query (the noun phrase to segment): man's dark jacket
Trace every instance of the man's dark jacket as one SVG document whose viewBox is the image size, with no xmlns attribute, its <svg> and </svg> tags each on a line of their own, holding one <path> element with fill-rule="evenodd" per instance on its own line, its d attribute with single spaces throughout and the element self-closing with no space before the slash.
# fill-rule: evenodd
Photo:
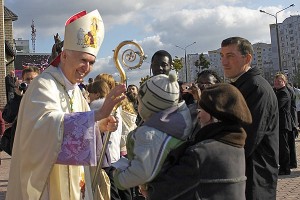
<svg viewBox="0 0 300 200">
<path fill-rule="evenodd" d="M 293 126 L 291 125 L 293 124 L 291 112 L 291 98 L 290 93 L 287 87 L 283 87 L 279 89 L 275 89 L 275 93 L 277 97 L 278 102 L 279 116 L 279 130 L 285 130 L 292 131 Z"/>
<path fill-rule="evenodd" d="M 23 97 L 16 94 L 15 94 L 13 99 L 12 99 L 9 101 L 8 101 L 3 110 L 2 115 L 3 119 L 8 123 L 13 123 L 16 118 L 18 114 L 20 103 L 22 98 Z"/>
<path fill-rule="evenodd" d="M 246 164 L 246 174 L 247 178 L 246 187 L 246 200 L 267 200 L 276 199 L 276 191 L 278 175 L 279 151 L 279 119 L 277 99 L 272 87 L 260 74 L 259 70 L 256 68 L 252 68 L 239 77 L 233 84 L 240 90 L 244 97 L 251 112 L 253 121 L 251 125 L 244 127 L 246 131 L 247 135 L 245 148 Z"/>
<path fill-rule="evenodd" d="M 298 127 L 298 119 L 297 115 L 296 100 L 296 95 L 294 89 L 295 88 L 288 85 L 287 88 L 291 97 L 291 112 L 290 110 L 291 114 L 292 124 L 292 128 L 295 129 Z"/>
<path fill-rule="evenodd" d="M 2 138 L 0 144 L 0 148 L 4 150 L 10 155 L 12 155 L 12 152 L 15 134 L 17 123 L 17 117 L 19 109 L 22 96 L 20 96 L 15 93 L 14 97 L 5 105 L 2 115 L 2 117 L 6 122 L 11 123 L 11 126 L 5 130 L 6 134 L 5 139 Z"/>
<path fill-rule="evenodd" d="M 14 93 L 15 89 L 15 86 L 16 78 L 12 76 L 9 74 L 5 77 L 5 80 L 6 92 L 7 98 L 9 93 Z M 10 100 L 9 98 L 8 100 Z"/>
</svg>

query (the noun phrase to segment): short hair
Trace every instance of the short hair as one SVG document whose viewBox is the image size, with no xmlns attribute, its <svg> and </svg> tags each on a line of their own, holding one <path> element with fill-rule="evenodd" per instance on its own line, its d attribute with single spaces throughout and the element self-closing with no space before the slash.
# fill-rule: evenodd
<svg viewBox="0 0 300 200">
<path fill-rule="evenodd" d="M 287 76 L 283 73 L 282 72 L 278 72 L 275 76 L 275 79 L 280 78 L 282 78 L 284 80 L 285 84 L 288 84 L 288 80 Z"/>
<path fill-rule="evenodd" d="M 100 94 L 100 98 L 104 98 L 110 91 L 110 90 L 109 86 L 105 80 L 97 80 L 93 82 L 89 84 L 88 83 L 87 90 L 90 93 L 98 93 Z"/>
<path fill-rule="evenodd" d="M 167 51 L 163 50 L 158 50 L 160 51 L 155 52 L 151 59 L 151 63 L 152 63 L 155 56 L 167 56 L 169 59 L 170 64 L 172 64 L 172 56 Z"/>
<path fill-rule="evenodd" d="M 215 77 L 216 81 L 216 83 L 221 83 L 222 81 L 222 80 L 219 75 L 218 75 L 216 71 L 212 70 L 211 70 L 207 69 L 209 70 L 204 70 L 199 73 L 198 72 L 197 78 L 197 82 L 198 80 L 201 76 L 206 76 L 206 77 L 211 75 L 211 76 Z"/>
<path fill-rule="evenodd" d="M 137 90 L 139 90 L 138 86 L 134 85 L 135 84 L 131 84 L 127 86 L 127 90 L 129 87 L 136 87 Z"/>
<path fill-rule="evenodd" d="M 222 41 L 221 46 L 221 47 L 225 47 L 231 45 L 237 45 L 239 51 L 242 55 L 246 55 L 249 54 L 253 55 L 253 49 L 252 45 L 247 39 L 240 37 L 231 37 Z"/>
<path fill-rule="evenodd" d="M 103 80 L 106 81 L 106 82 L 110 88 L 111 89 L 112 89 L 116 86 L 116 82 L 112 75 L 110 74 L 103 73 L 98 75 L 97 75 L 94 80 L 95 81 L 99 80 Z"/>
<path fill-rule="evenodd" d="M 38 67 L 32 66 L 31 66 L 24 68 L 22 71 L 22 79 L 26 73 L 34 72 L 38 74 L 40 74 L 40 69 Z"/>
</svg>

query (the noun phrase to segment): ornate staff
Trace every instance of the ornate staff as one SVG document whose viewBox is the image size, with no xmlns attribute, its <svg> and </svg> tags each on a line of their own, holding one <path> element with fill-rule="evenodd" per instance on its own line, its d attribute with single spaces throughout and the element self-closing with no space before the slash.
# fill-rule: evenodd
<svg viewBox="0 0 300 200">
<path fill-rule="evenodd" d="M 131 70 L 133 69 L 140 68 L 143 62 L 146 58 L 146 57 L 142 48 L 139 44 L 130 40 L 131 41 L 124 41 L 119 44 L 114 51 L 114 57 L 113 55 L 114 62 L 120 74 L 120 81 L 121 83 L 125 83 L 127 79 L 126 74 L 119 60 L 119 53 L 122 48 L 126 45 L 132 45 L 138 48 L 138 51 L 134 51 L 133 49 L 127 49 L 123 52 L 121 57 L 122 59 L 122 64 L 126 67 Z M 97 178 L 99 174 L 102 167 L 103 159 L 105 153 L 108 146 L 108 143 L 110 138 L 111 132 L 109 132 L 105 138 L 98 162 L 97 166 L 96 171 L 93 178 L 92 185 L 93 192 L 94 194 L 97 188 Z M 137 55 L 139 56 L 139 60 L 137 64 L 134 66 L 130 66 L 129 63 L 133 63 L 137 59 Z M 116 105 L 112 111 L 112 115 L 115 115 L 117 109 L 119 105 Z"/>
</svg>

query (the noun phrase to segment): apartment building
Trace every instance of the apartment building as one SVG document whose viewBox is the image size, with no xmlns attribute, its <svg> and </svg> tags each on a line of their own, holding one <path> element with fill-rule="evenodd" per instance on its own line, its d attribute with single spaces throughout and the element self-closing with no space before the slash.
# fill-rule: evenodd
<svg viewBox="0 0 300 200">
<path fill-rule="evenodd" d="M 282 23 L 278 23 L 278 28 L 279 48 L 280 52 L 281 64 L 282 71 L 286 72 L 289 77 L 289 80 L 292 82 L 299 70 L 300 64 L 300 15 L 292 15 L 284 20 Z M 274 64 L 273 67 L 277 70 L 279 70 L 278 63 L 279 59 L 278 58 L 278 44 L 277 39 L 276 24 L 271 24 L 270 29 L 272 48 L 272 60 Z"/>
<path fill-rule="evenodd" d="M 274 84 L 273 83 L 274 76 L 278 71 L 279 70 L 273 67 L 272 54 L 272 46 L 271 44 L 263 43 L 256 43 L 252 45 L 254 51 L 253 58 L 251 66 L 253 67 L 257 67 L 261 72 L 262 74 L 270 84 Z"/>
</svg>

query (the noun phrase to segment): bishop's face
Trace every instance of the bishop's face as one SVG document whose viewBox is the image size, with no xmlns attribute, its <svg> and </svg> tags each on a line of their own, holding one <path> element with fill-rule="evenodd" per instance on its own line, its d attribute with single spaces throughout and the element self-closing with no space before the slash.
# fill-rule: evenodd
<svg viewBox="0 0 300 200">
<path fill-rule="evenodd" d="M 95 62 L 95 56 L 92 55 L 87 53 L 83 52 L 69 50 L 65 50 L 62 52 L 61 59 L 61 68 L 63 72 L 66 77 L 72 84 L 79 83 L 83 82 L 83 78 L 91 71 Z"/>
</svg>

